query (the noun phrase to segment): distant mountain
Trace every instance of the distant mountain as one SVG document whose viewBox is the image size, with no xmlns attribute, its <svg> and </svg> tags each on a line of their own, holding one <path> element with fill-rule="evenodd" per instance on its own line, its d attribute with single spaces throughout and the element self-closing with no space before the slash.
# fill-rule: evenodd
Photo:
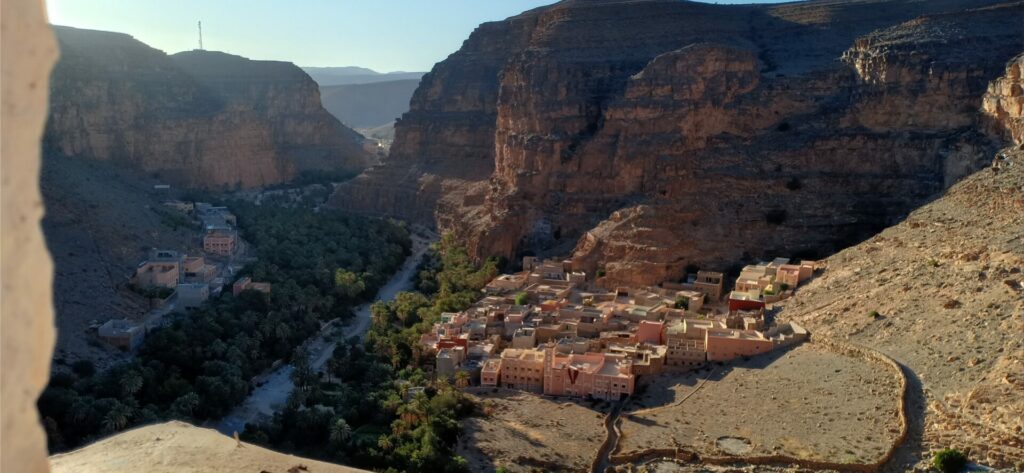
<svg viewBox="0 0 1024 473">
<path fill-rule="evenodd" d="M 286 62 L 254 60 L 214 51 L 190 51 L 169 55 L 148 46 L 126 34 L 54 26 L 62 57 L 51 73 L 49 115 L 43 143 L 46 153 L 113 162 L 157 176 L 169 183 L 192 188 L 257 187 L 287 182 L 306 171 L 357 171 L 369 165 L 373 158 L 363 149 L 363 137 L 343 125 L 320 105 L 318 85 L 298 67 Z"/>
<path fill-rule="evenodd" d="M 418 81 L 426 72 L 411 72 L 399 71 L 382 73 L 366 68 L 351 66 L 343 67 L 304 67 L 303 70 L 308 74 L 321 86 L 332 86 L 337 85 L 360 84 L 413 79 Z"/>
<path fill-rule="evenodd" d="M 399 117 L 408 110 L 411 97 L 419 83 L 419 78 L 374 83 L 327 86 L 321 86 L 321 100 L 324 108 L 342 122 L 353 128 L 374 128 L 391 124 Z"/>
</svg>

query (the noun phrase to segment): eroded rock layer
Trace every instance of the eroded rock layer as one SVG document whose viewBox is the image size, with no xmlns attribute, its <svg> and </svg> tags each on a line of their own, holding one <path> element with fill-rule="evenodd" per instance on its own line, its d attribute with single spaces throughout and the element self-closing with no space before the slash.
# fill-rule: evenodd
<svg viewBox="0 0 1024 473">
<path fill-rule="evenodd" d="M 397 125 L 395 148 L 386 162 L 338 191 L 336 205 L 428 223 L 460 235 L 476 256 L 572 252 L 577 266 L 590 272 L 603 267 L 610 282 L 645 284 L 679 276 L 687 265 L 723 265 L 768 254 L 825 254 L 871 235 L 989 160 L 999 140 L 982 132 L 981 102 L 987 86 L 1022 48 L 1024 7 L 1020 2 L 976 1 L 821 1 L 769 6 L 718 6 L 685 1 L 566 1 L 478 28 L 458 51 L 428 74 L 413 98 L 411 109 Z"/>
<path fill-rule="evenodd" d="M 44 142 L 47 152 L 118 162 L 184 186 L 211 188 L 231 186 L 252 187 L 285 182 L 306 170 L 340 170 L 357 172 L 368 165 L 371 157 L 362 149 L 361 138 L 322 109 L 317 86 L 302 70 L 292 64 L 272 61 L 255 61 L 222 53 L 196 50 L 168 56 L 124 34 L 56 27 L 62 56 L 52 74 L 49 117 Z"/>
</svg>

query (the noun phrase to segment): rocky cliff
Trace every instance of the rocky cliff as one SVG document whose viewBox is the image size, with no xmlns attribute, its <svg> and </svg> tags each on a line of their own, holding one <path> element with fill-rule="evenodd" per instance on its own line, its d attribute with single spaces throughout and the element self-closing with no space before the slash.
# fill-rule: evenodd
<svg viewBox="0 0 1024 473">
<path fill-rule="evenodd" d="M 565 1 L 476 29 L 459 51 L 433 68 L 414 95 L 410 111 L 396 124 L 396 140 L 388 160 L 339 190 L 334 203 L 366 212 L 399 216 L 456 232 L 477 256 L 573 252 L 576 265 L 590 272 L 602 267 L 613 282 L 648 283 L 679 276 L 686 265 L 727 265 L 768 254 L 824 255 L 875 233 L 989 160 L 999 140 L 982 132 L 981 95 L 1023 45 L 1021 2 L 946 0 L 813 1 L 771 6 L 724 6 L 675 1 Z"/>
<path fill-rule="evenodd" d="M 371 157 L 363 150 L 359 135 L 342 125 L 321 107 L 317 84 L 293 64 L 271 61 L 255 61 L 218 52 L 190 51 L 169 56 L 123 34 L 59 27 L 55 27 L 62 55 L 52 74 L 49 118 L 43 143 L 48 153 L 118 162 L 184 186 L 211 188 L 232 186 L 251 187 L 286 182 L 305 170 L 359 171 L 369 165 Z"/>
<path fill-rule="evenodd" d="M 991 83 L 984 99 L 983 109 L 986 114 L 990 116 L 997 131 L 1002 131 L 1007 138 L 1018 145 L 1024 144 L 1024 76 L 1024 53 L 1016 57 L 1007 64 L 1005 74 Z"/>
</svg>

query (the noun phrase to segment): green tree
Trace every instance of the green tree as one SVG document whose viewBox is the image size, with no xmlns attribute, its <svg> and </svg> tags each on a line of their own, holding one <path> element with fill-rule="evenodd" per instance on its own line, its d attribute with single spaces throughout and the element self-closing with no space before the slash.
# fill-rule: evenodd
<svg viewBox="0 0 1024 473">
<path fill-rule="evenodd" d="M 195 410 L 200 405 L 200 398 L 195 392 L 190 392 L 177 398 L 170 406 L 170 414 L 175 417 L 187 419 L 191 419 Z"/>
<path fill-rule="evenodd" d="M 116 403 L 112 409 L 103 417 L 103 428 L 108 433 L 122 430 L 126 427 L 132 416 L 132 411 L 130 407 L 120 403 Z"/>
<path fill-rule="evenodd" d="M 349 299 L 354 299 L 361 295 L 366 288 L 366 286 L 362 279 L 355 273 L 340 268 L 335 271 L 334 278 L 336 291 L 341 295 Z"/>
<path fill-rule="evenodd" d="M 455 375 L 455 386 L 460 389 L 468 387 L 470 384 L 470 376 L 466 371 L 460 370 Z"/>
<path fill-rule="evenodd" d="M 352 435 L 352 430 L 347 421 L 343 418 L 337 418 L 331 426 L 329 441 L 336 448 L 340 448 L 346 444 Z"/>
<path fill-rule="evenodd" d="M 517 294 L 516 294 L 514 299 L 514 303 L 517 305 L 526 305 L 528 301 L 528 294 L 525 292 L 521 292 Z"/>
</svg>

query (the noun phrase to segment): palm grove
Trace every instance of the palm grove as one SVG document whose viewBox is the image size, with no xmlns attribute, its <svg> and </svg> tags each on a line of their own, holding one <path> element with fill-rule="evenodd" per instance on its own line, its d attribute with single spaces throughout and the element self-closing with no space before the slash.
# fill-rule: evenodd
<svg viewBox="0 0 1024 473">
<path fill-rule="evenodd" d="M 294 350 L 330 319 L 351 317 L 351 307 L 373 296 L 411 251 L 411 241 L 405 228 L 392 222 L 284 206 L 257 206 L 244 202 L 231 202 L 243 235 L 255 247 L 258 260 L 241 272 L 274 285 L 270 295 L 248 290 L 233 298 L 229 291 L 195 311 L 147 334 L 146 339 L 133 360 L 97 373 L 89 362 L 74 363 L 69 372 L 56 373 L 38 402 L 52 452 L 65 450 L 101 436 L 137 425 L 173 418 L 198 422 L 221 417 L 245 398 L 250 390 L 249 379 L 270 367 L 277 360 L 293 361 Z"/>
</svg>

